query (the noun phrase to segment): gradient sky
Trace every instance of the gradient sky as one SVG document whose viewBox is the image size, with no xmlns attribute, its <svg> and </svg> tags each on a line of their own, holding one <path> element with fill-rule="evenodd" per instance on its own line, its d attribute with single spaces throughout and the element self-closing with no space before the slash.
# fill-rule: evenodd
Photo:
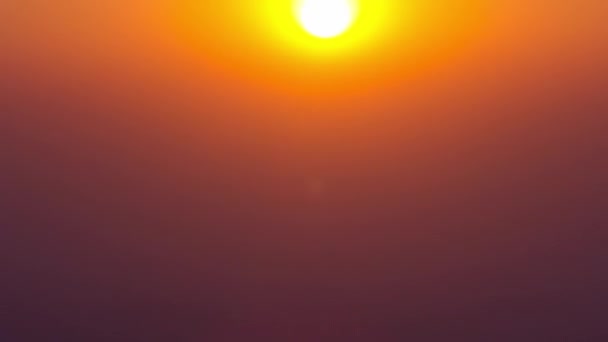
<svg viewBox="0 0 608 342">
<path fill-rule="evenodd" d="M 248 27 L 210 1 L 200 0 L 201 26 L 191 10 L 194 0 L 53 0 L 0 0 L 0 341 L 485 341 L 606 341 L 608 333 L 605 326 L 608 207 L 608 2 L 597 0 L 442 0 L 436 5 L 460 7 L 431 29 L 391 35 L 382 49 L 367 51 L 364 56 L 318 64 L 299 55 L 283 56 L 270 44 L 243 34 Z"/>
</svg>

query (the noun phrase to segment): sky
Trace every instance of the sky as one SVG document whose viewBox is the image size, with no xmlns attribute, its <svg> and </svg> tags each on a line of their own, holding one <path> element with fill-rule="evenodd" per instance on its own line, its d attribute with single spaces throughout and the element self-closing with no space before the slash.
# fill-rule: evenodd
<svg viewBox="0 0 608 342">
<path fill-rule="evenodd" d="M 608 299 L 607 253 L 608 127 L 608 4 L 598 0 L 443 0 L 410 11 L 392 11 L 393 30 L 376 33 L 355 48 L 326 56 L 311 53 L 300 41 L 281 41 L 253 15 L 257 1 L 131 0 L 82 1 L 5 0 L 0 2 L 0 335 L 2 341 L 433 341 L 605 341 L 608 336 L 603 317 Z"/>
</svg>

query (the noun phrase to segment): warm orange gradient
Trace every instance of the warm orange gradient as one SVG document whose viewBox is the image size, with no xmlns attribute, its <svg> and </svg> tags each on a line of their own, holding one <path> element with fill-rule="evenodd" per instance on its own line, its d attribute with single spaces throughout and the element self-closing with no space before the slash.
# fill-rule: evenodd
<svg viewBox="0 0 608 342">
<path fill-rule="evenodd" d="M 477 342 L 608 341 L 605 320 L 608 279 L 606 192 L 608 181 L 608 25 L 606 0 L 360 0 L 379 10 L 364 12 L 372 17 L 329 44 L 312 38 L 295 25 L 287 0 L 0 0 L 0 341 L 183 342 Z"/>
<path fill-rule="evenodd" d="M 358 1 L 357 17 L 352 26 L 343 34 L 332 39 L 321 39 L 312 35 L 303 28 L 293 10 L 298 1 L 265 0 L 252 2 L 233 0 L 226 2 L 210 4 L 193 1 L 187 6 L 179 6 L 176 27 L 182 27 L 179 36 L 186 38 L 186 46 L 195 50 L 200 59 L 209 59 L 223 70 L 259 86 L 269 87 L 293 94 L 304 92 L 336 96 L 348 95 L 409 77 L 427 69 L 438 65 L 438 61 L 451 58 L 468 41 L 482 34 L 482 26 L 488 15 L 481 0 L 466 0 L 460 1 L 442 0 L 431 3 L 420 0 L 397 1 L 393 0 L 380 1 L 364 0 Z"/>
</svg>

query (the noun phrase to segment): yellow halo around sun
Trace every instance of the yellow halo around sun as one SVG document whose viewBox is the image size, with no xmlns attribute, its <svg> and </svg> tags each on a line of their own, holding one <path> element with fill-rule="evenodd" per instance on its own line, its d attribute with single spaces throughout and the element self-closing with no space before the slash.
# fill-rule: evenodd
<svg viewBox="0 0 608 342">
<path fill-rule="evenodd" d="M 357 6 L 354 0 L 301 0 L 297 2 L 295 10 L 300 25 L 310 34 L 317 37 L 326 39 L 336 37 L 346 32 L 353 24 L 356 18 L 357 12 Z"/>
</svg>

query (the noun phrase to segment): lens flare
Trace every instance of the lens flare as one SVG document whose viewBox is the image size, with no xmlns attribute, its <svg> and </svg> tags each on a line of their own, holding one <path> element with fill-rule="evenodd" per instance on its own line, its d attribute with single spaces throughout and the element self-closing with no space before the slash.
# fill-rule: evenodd
<svg viewBox="0 0 608 342">
<path fill-rule="evenodd" d="M 347 31 L 352 25 L 356 16 L 356 4 L 351 0 L 300 0 L 296 7 L 296 14 L 302 27 L 310 34 L 317 37 L 326 39 L 336 37 Z"/>
</svg>

